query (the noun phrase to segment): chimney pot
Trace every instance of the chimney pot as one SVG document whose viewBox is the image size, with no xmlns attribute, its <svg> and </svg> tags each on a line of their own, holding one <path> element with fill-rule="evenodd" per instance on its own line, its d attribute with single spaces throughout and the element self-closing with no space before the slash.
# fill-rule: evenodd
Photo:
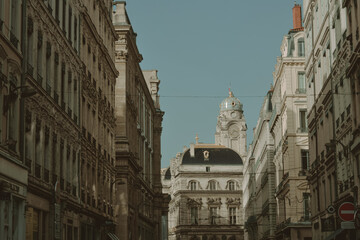
<svg viewBox="0 0 360 240">
<path fill-rule="evenodd" d="M 293 29 L 298 29 L 302 28 L 302 23 L 301 10 L 301 6 L 299 4 L 295 4 L 292 10 L 293 12 Z"/>
</svg>

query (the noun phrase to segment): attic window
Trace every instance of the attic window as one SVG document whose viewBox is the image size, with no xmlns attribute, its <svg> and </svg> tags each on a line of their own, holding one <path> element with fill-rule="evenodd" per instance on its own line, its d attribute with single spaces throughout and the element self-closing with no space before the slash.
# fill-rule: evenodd
<svg viewBox="0 0 360 240">
<path fill-rule="evenodd" d="M 205 151 L 203 152 L 204 156 L 204 160 L 207 161 L 209 160 L 209 152 L 207 151 Z"/>
<path fill-rule="evenodd" d="M 206 167 L 206 172 L 210 172 L 210 167 Z"/>
<path fill-rule="evenodd" d="M 232 102 L 231 105 L 234 106 L 235 106 L 235 102 Z"/>
</svg>

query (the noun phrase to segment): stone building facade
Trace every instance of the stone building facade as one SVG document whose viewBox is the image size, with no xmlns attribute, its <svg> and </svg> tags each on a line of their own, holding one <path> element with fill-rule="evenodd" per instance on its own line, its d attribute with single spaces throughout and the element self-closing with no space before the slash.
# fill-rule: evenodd
<svg viewBox="0 0 360 240">
<path fill-rule="evenodd" d="M 191 144 L 189 149 L 185 149 L 183 153 L 178 154 L 176 158 L 172 159 L 169 171 L 163 178 L 163 183 L 170 186 L 169 192 L 171 197 L 169 208 L 169 215 L 168 219 L 169 235 L 169 240 L 188 239 L 243 239 L 243 230 L 242 191 L 241 187 L 242 183 L 242 169 L 243 165 L 240 156 L 233 150 L 220 145 L 212 144 Z"/>
<path fill-rule="evenodd" d="M 349 42 L 350 50 L 349 65 L 346 71 L 346 76 L 350 79 L 351 103 L 352 129 L 352 140 L 349 145 L 348 154 L 350 154 L 352 161 L 354 181 L 354 185 L 351 190 L 354 195 L 354 199 L 355 209 L 359 210 L 360 206 L 359 185 L 360 187 L 360 93 L 360 35 L 359 31 L 360 13 L 360 0 L 356 0 L 354 1 L 343 1 L 343 7 L 346 7 L 347 25 L 348 23 L 347 32 L 347 38 Z M 355 234 L 357 240 L 360 239 L 360 232 L 359 227 Z M 358 219 L 359 215 L 354 217 Z M 360 211 L 356 212 L 360 213 Z"/>
<path fill-rule="evenodd" d="M 243 201 L 245 228 L 244 238 L 249 240 L 262 239 L 274 239 L 276 227 L 276 213 L 277 213 L 275 193 L 275 166 L 273 161 L 274 151 L 273 137 L 270 133 L 269 122 L 272 112 L 272 105 L 271 101 L 272 91 L 270 91 L 264 99 L 260 112 L 257 124 L 254 130 L 254 138 L 248 149 L 248 157 L 245 161 L 244 166 L 243 195 Z"/>
<path fill-rule="evenodd" d="M 301 6 L 296 4 L 293 8 L 293 28 L 284 37 L 280 48 L 281 52 L 281 56 L 277 58 L 277 62 L 273 75 L 274 81 L 272 99 L 272 103 L 273 109 L 271 119 L 269 123 L 270 132 L 274 141 L 274 156 L 276 187 L 275 193 L 277 204 L 277 218 L 276 239 L 311 239 L 310 204 L 310 193 L 308 183 L 306 179 L 306 174 L 309 167 L 308 158 L 309 153 L 308 146 L 307 111 L 307 101 L 304 66 L 305 56 L 305 50 L 304 33 L 301 18 Z"/>
<path fill-rule="evenodd" d="M 113 223 L 112 193 L 111 189 L 115 174 L 113 149 L 115 133 L 114 106 L 114 94 L 104 102 L 101 93 L 111 96 L 114 91 L 116 72 L 114 61 L 114 42 L 116 35 L 111 21 L 112 1 L 87 2 L 77 1 L 62 1 L 14 0 L 1 2 L 1 24 L 4 35 L 8 37 L 13 46 L 2 46 L 6 51 L 0 68 L 10 76 L 3 79 L 17 80 L 7 86 L 2 84 L 2 91 L 6 96 L 8 89 L 14 93 L 11 99 L 12 104 L 7 103 L 3 106 L 11 106 L 10 113 L 2 118 L 3 126 L 10 130 L 4 131 L 4 140 L 11 138 L 11 145 L 18 153 L 27 169 L 26 173 L 9 171 L 14 177 L 26 178 L 28 183 L 26 198 L 26 208 L 19 207 L 14 216 L 25 209 L 26 222 L 18 232 L 18 239 L 105 239 L 114 228 L 107 223 Z M 15 71 L 13 60 L 9 66 L 6 60 L 13 58 L 7 49 L 17 50 L 19 68 Z M 14 125 L 8 127 L 10 114 Z M 16 137 L 9 134 L 24 133 Z M 12 186 L 19 191 L 25 189 Z M 18 197 L 14 195 L 13 199 L 17 202 Z M 11 77 L 13 71 L 17 76 Z M 14 27 L 22 23 L 22 27 Z M 23 219 L 19 217 L 15 222 Z"/>
<path fill-rule="evenodd" d="M 305 16 L 306 54 L 306 76 L 308 88 L 308 109 L 310 160 L 311 167 L 308 178 L 310 185 L 311 195 L 312 229 L 314 238 L 339 239 L 354 239 L 354 232 L 342 230 L 341 223 L 342 221 L 336 211 L 343 202 L 354 202 L 354 192 L 355 180 L 353 166 L 354 158 L 349 152 L 349 147 L 353 137 L 352 132 L 353 122 L 352 111 L 351 83 L 346 73 L 351 55 L 351 38 L 348 34 L 348 28 L 347 15 L 351 10 L 345 7 L 347 1 L 304 1 Z"/>
<path fill-rule="evenodd" d="M 171 161 L 170 167 L 162 171 L 163 192 L 170 194 L 169 212 L 168 219 L 169 239 L 175 240 L 182 239 L 243 239 L 244 234 L 243 221 L 242 196 L 243 162 L 241 155 L 246 156 L 246 124 L 243 112 L 243 105 L 230 91 L 228 97 L 221 102 L 215 136 L 215 144 L 200 144 L 196 136 L 196 144 L 190 144 L 190 148 L 185 147 L 182 153 L 178 153 Z"/>
<path fill-rule="evenodd" d="M 29 94 L 29 89 L 24 87 L 24 78 L 25 70 L 23 64 L 24 54 L 23 21 L 25 18 L 21 4 L 24 1 L 0 1 L 0 117 L 0 220 L 0 239 L 25 239 L 25 228 L 26 224 L 25 211 L 28 179 L 28 175 L 23 156 L 23 146 L 22 135 L 20 131 L 23 115 L 22 107 L 23 109 L 24 100 Z"/>
<path fill-rule="evenodd" d="M 162 193 L 160 173 L 162 120 L 164 113 L 160 108 L 158 92 L 160 82 L 156 70 L 143 72 L 139 66 L 142 59 L 136 44 L 136 34 L 132 27 L 123 1 L 116 1 L 113 16 L 113 21 L 117 37 L 115 44 L 115 61 L 116 69 L 120 72 L 115 85 L 116 123 L 115 149 L 116 153 L 116 177 L 120 184 L 115 184 L 116 198 L 115 214 L 116 220 L 119 224 L 116 228 L 116 232 L 120 239 L 160 239 L 162 231 L 161 218 L 167 215 L 167 198 Z"/>
</svg>

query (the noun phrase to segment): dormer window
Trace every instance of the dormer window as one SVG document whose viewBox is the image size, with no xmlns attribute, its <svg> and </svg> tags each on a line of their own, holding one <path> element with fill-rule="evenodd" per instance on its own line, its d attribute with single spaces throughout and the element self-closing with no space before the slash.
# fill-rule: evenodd
<svg viewBox="0 0 360 240">
<path fill-rule="evenodd" d="M 193 190 L 197 190 L 197 182 L 193 181 L 191 181 L 190 184 L 190 189 Z"/>
<path fill-rule="evenodd" d="M 228 189 L 231 191 L 234 191 L 235 189 L 235 183 L 233 181 L 229 181 L 228 185 Z"/>
<path fill-rule="evenodd" d="M 208 189 L 211 190 L 216 190 L 216 182 L 214 181 L 209 181 Z"/>
</svg>

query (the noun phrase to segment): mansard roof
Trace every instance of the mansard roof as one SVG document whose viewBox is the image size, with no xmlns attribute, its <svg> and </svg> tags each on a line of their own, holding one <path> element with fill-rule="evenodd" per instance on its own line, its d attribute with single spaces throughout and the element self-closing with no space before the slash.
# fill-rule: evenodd
<svg viewBox="0 0 360 240">
<path fill-rule="evenodd" d="M 243 162 L 241 158 L 238 153 L 231 149 L 220 145 L 204 145 L 202 146 L 197 144 L 194 148 L 194 157 L 191 157 L 190 153 L 191 149 L 188 149 L 184 152 L 182 160 L 182 165 L 243 165 Z"/>
</svg>

